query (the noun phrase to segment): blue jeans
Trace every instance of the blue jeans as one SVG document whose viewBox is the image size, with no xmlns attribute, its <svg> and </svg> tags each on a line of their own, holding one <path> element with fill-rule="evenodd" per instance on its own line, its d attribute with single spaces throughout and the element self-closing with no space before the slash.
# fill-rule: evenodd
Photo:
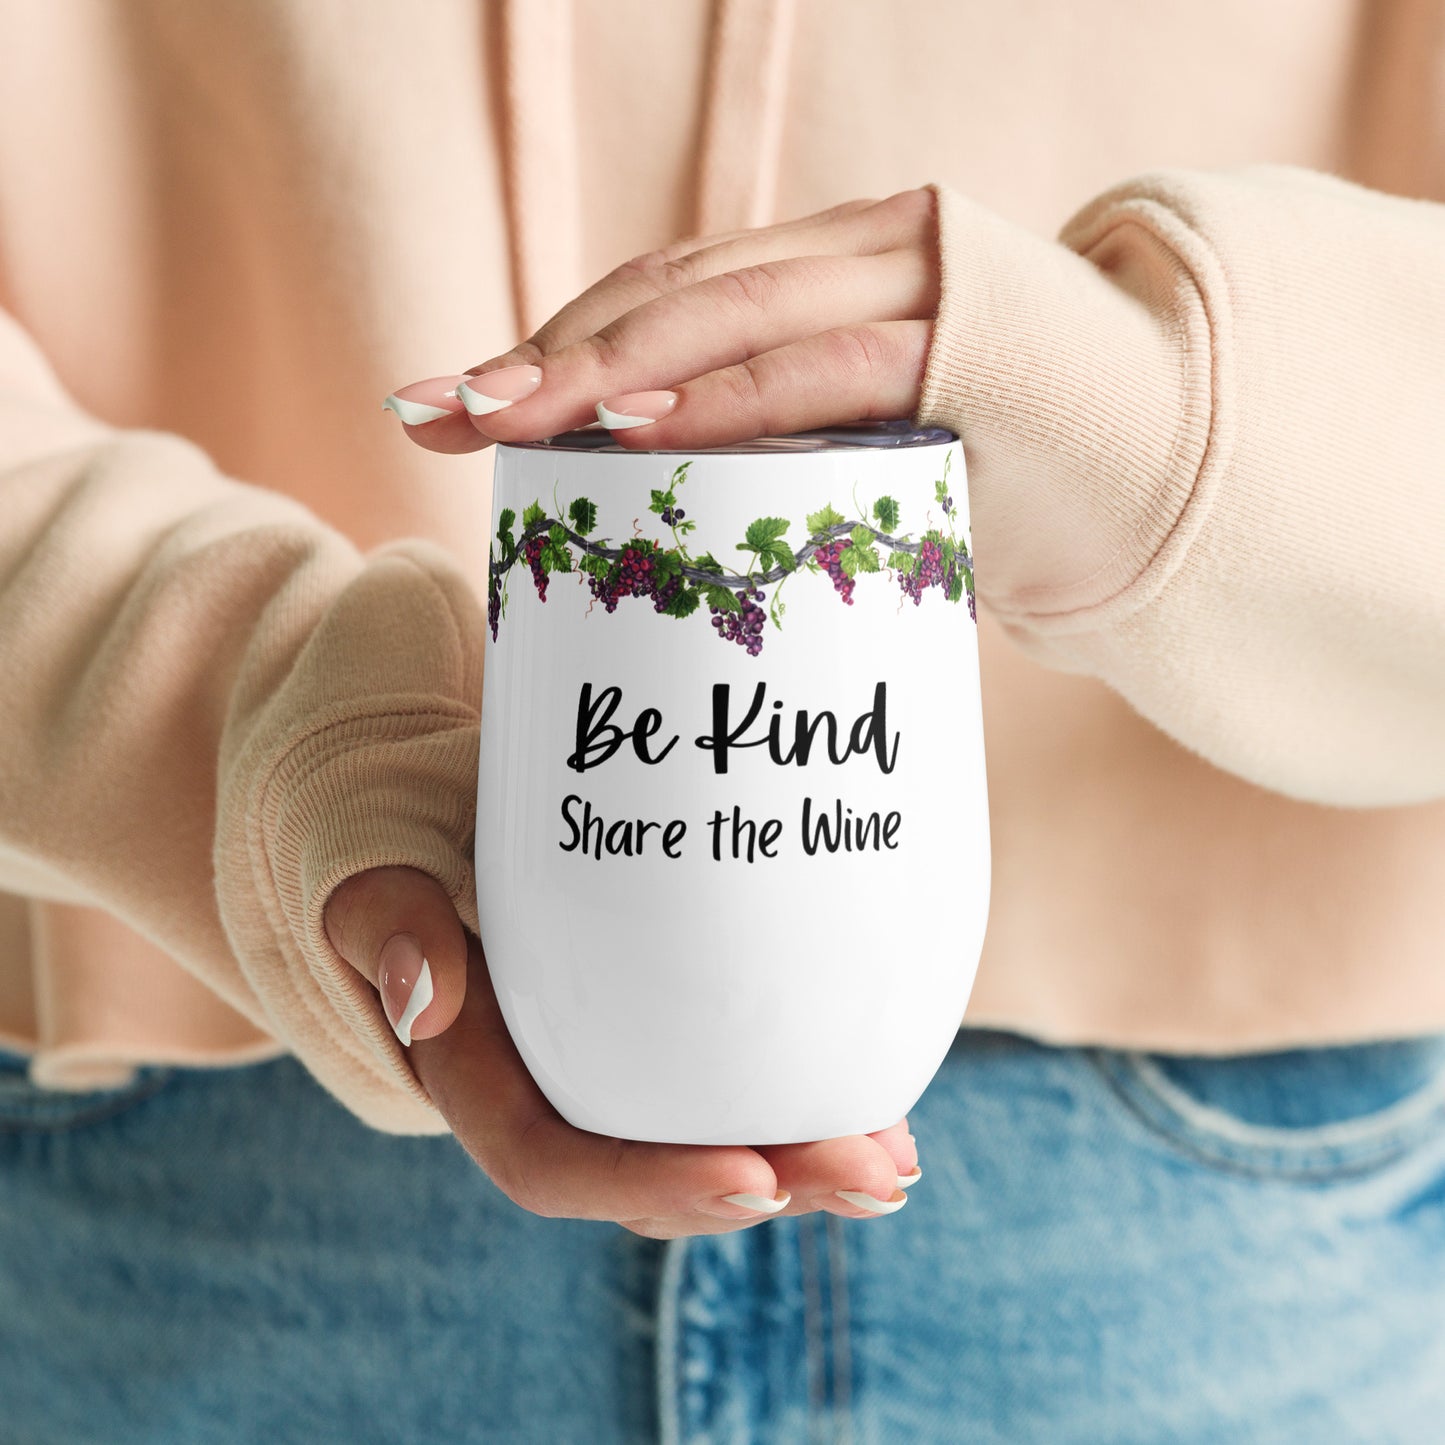
<svg viewBox="0 0 1445 1445">
<path fill-rule="evenodd" d="M 1445 1038 L 1212 1061 L 1041 1046 L 1004 1033 L 963 1032 L 911 1120 L 925 1171 L 900 1214 L 860 1222 L 823 1215 L 779 1219 L 733 1234 L 660 1243 L 604 1223 L 536 1218 L 511 1205 L 448 1138 L 398 1138 L 367 1131 L 288 1060 L 231 1071 L 147 1071 L 129 1091 L 78 1097 L 36 1094 L 13 1058 L 0 1059 L 0 1437 L 9 1445 L 208 1445 L 212 1442 L 519 1442 L 523 1445 L 781 1445 L 963 1442 L 1438 1445 L 1445 1436 Z"/>
</svg>

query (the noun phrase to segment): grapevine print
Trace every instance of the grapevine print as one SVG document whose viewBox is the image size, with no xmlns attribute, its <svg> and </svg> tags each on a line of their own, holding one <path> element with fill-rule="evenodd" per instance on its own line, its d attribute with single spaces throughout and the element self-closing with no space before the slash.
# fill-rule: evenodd
<svg viewBox="0 0 1445 1445">
<path fill-rule="evenodd" d="M 589 611 L 598 604 L 610 615 L 627 597 L 650 601 L 655 613 L 681 620 L 706 607 L 716 636 L 759 656 L 768 620 L 781 630 L 786 609 L 784 587 L 799 572 L 828 578 L 842 604 L 851 606 L 858 577 L 884 573 L 901 588 L 900 604 L 920 605 L 924 591 L 937 589 L 945 601 L 955 604 L 966 598 L 970 617 L 976 622 L 972 553 L 955 531 L 955 505 L 949 490 L 950 451 L 934 490 L 944 526 L 928 528 L 918 537 L 900 531 L 900 508 L 894 497 L 881 496 L 852 520 L 828 505 L 805 518 L 806 537 L 796 549 L 787 539 L 793 525 L 785 518 L 761 517 L 749 524 L 735 550 L 748 555 L 742 567 L 729 568 L 709 551 L 694 555 L 687 542 L 697 525 L 681 501 L 691 459 L 676 467 L 665 489 L 652 489 L 649 509 L 671 540 L 646 537 L 635 521 L 633 536 L 615 544 L 596 537 L 597 507 L 589 498 L 577 497 L 564 509 L 554 500 L 553 516 L 536 500 L 523 511 L 519 534 L 515 510 L 503 508 L 489 555 L 488 623 L 494 642 L 509 602 L 508 579 L 518 563 L 525 563 L 540 601 L 546 603 L 550 579 L 574 571 L 590 591 Z"/>
</svg>

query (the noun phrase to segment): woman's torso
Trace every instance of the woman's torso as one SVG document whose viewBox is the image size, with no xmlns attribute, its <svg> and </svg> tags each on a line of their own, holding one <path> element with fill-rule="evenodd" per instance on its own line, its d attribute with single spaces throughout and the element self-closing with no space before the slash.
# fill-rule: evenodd
<svg viewBox="0 0 1445 1445">
<path fill-rule="evenodd" d="M 1440 39 L 1438 5 L 1314 0 L 1204 5 L 1020 3 L 732 5 L 729 81 L 709 90 L 712 4 L 601 0 L 490 6 L 475 0 L 427 5 L 92 3 L 39 10 L 8 0 L 0 15 L 19 40 L 0 61 L 0 301 L 33 333 L 81 404 L 116 424 L 176 430 L 208 449 L 229 474 L 295 495 L 365 546 L 405 533 L 441 540 L 480 576 L 491 458 L 435 456 L 408 443 L 378 403 L 399 381 L 466 368 L 502 351 L 613 265 L 683 235 L 753 225 L 940 180 L 1045 235 L 1098 191 L 1143 169 L 1286 161 L 1413 194 L 1441 195 L 1441 154 L 1429 147 L 1431 43 Z M 1014 648 L 981 606 L 979 628 L 994 864 L 989 931 L 968 1020 L 1060 1040 L 1206 1050 L 1355 1038 L 1445 1027 L 1445 804 L 1354 812 L 1293 802 L 1223 774 L 1156 730 L 1098 681 L 1044 670 Z M 18 949 L 25 905 L 13 899 L 7 916 Z"/>
</svg>

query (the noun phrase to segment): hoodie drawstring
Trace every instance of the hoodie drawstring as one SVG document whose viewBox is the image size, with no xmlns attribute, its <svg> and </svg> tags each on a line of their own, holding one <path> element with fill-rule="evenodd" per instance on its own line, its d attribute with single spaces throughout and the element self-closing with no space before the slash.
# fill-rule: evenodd
<svg viewBox="0 0 1445 1445">
<path fill-rule="evenodd" d="M 518 337 L 530 336 L 548 317 L 597 277 L 583 275 L 581 205 L 571 0 L 502 0 L 501 31 L 505 117 L 504 154 L 508 235 Z M 713 0 L 692 236 L 770 224 L 774 217 L 796 0 Z"/>
<path fill-rule="evenodd" d="M 779 162 L 795 13 L 795 0 L 714 0 L 693 235 L 702 235 L 766 225 L 774 221 Z"/>
<path fill-rule="evenodd" d="M 528 336 L 587 284 L 582 278 L 580 186 L 571 0 L 503 0 L 501 23 L 503 54 L 504 172 L 513 297 L 518 339 Z"/>
</svg>

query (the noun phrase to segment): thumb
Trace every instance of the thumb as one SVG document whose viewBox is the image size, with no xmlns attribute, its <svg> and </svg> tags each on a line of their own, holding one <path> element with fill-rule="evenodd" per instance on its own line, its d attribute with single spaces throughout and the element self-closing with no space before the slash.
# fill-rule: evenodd
<svg viewBox="0 0 1445 1445">
<path fill-rule="evenodd" d="M 435 1037 L 451 1025 L 460 1011 L 466 988 L 467 943 L 464 928 L 446 891 L 432 876 L 407 866 L 370 869 L 343 881 L 329 897 L 323 917 L 327 935 L 337 952 L 380 991 L 385 1012 L 404 1047 L 415 1039 Z"/>
</svg>

